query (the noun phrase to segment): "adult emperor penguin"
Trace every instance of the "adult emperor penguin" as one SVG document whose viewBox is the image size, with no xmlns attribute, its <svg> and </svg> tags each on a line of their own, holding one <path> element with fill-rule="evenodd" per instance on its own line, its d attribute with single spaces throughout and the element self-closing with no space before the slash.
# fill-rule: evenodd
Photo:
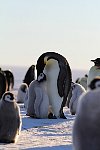
<svg viewBox="0 0 100 150">
<path fill-rule="evenodd" d="M 7 90 L 8 87 L 7 84 L 8 86 L 5 73 L 1 70 L 0 73 L 0 100 L 2 96 Z"/>
<path fill-rule="evenodd" d="M 44 73 L 40 73 L 40 74 L 37 79 L 38 80 L 34 80 L 30 83 L 28 91 L 27 102 L 28 105 L 26 106 L 27 110 L 27 115 L 34 118 L 48 118 L 49 105 L 49 101 L 48 96 L 46 90 L 46 75 Z"/>
<path fill-rule="evenodd" d="M 23 83 L 26 83 L 29 87 L 29 85 L 31 82 L 31 81 L 35 80 L 35 65 L 31 65 L 27 71 L 24 78 Z"/>
<path fill-rule="evenodd" d="M 7 91 L 9 91 L 13 89 L 14 85 L 14 76 L 11 70 L 10 69 L 8 70 L 4 70 L 4 72 L 6 76 L 7 84 L 8 84 Z"/>
<path fill-rule="evenodd" d="M 100 88 L 92 90 L 90 90 L 85 93 L 86 94 L 81 95 L 80 100 L 79 98 L 79 103 L 77 111 L 77 114 L 74 122 L 73 129 L 72 137 L 73 141 L 73 146 L 74 150 L 100 150 Z"/>
<path fill-rule="evenodd" d="M 47 90 L 49 98 L 50 104 L 52 107 L 53 112 L 56 117 L 59 118 L 67 118 L 64 115 L 63 111 L 63 107 L 65 106 L 67 99 L 68 94 L 71 86 L 72 77 L 71 74 L 71 70 L 68 62 L 65 57 L 55 52 L 48 52 L 44 53 L 38 58 L 36 67 L 37 71 L 37 77 L 38 77 L 40 73 L 44 72 L 46 74 L 47 80 Z"/>
<path fill-rule="evenodd" d="M 8 91 L 9 92 L 6 92 L 4 93 L 0 102 L 0 142 L 5 143 L 13 143 L 17 141 L 18 136 L 20 132 L 21 126 L 21 119 L 19 106 L 17 104 L 14 97 L 14 94 Z"/>
<path fill-rule="evenodd" d="M 90 68 L 87 80 L 87 87 L 88 87 L 90 83 L 96 76 L 100 76 L 100 58 L 96 58 L 95 60 L 91 60 L 93 63 L 94 61 L 94 66 L 93 66 Z"/>
</svg>

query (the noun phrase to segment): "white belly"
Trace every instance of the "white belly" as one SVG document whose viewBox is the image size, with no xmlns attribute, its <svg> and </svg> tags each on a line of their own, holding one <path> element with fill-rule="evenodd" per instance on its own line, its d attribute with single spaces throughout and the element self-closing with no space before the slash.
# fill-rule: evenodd
<svg viewBox="0 0 100 150">
<path fill-rule="evenodd" d="M 57 82 L 58 77 L 60 69 L 58 63 L 58 61 L 53 59 L 50 59 L 44 70 L 45 75 L 46 73 L 47 81 L 47 90 L 50 104 L 52 107 L 53 112 L 56 117 L 59 117 L 59 113 L 63 99 L 63 98 L 60 97 L 58 93 Z"/>
</svg>

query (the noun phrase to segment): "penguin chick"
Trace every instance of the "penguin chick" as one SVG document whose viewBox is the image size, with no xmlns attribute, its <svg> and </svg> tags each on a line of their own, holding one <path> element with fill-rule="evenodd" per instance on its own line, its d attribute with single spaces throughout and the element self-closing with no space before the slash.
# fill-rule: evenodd
<svg viewBox="0 0 100 150">
<path fill-rule="evenodd" d="M 85 88 L 81 85 L 77 83 L 73 83 L 71 84 L 72 92 L 72 96 L 69 103 L 70 113 L 73 115 L 75 115 L 77 111 L 77 107 L 80 95 L 84 93 L 85 92 L 86 92 Z"/>
<path fill-rule="evenodd" d="M 17 97 L 17 103 L 24 103 L 25 96 L 27 92 L 28 88 L 28 85 L 26 83 L 22 83 L 19 88 L 18 90 Z"/>
<path fill-rule="evenodd" d="M 90 83 L 89 88 L 92 90 L 98 88 L 100 88 L 100 76 L 96 76 Z"/>
<path fill-rule="evenodd" d="M 14 96 L 14 94 L 8 91 L 9 92 L 6 92 L 4 93 L 0 102 L 0 142 L 3 143 L 15 143 L 17 141 L 19 133 L 20 133 L 21 127 L 21 123 L 22 125 L 21 120 L 20 111 L 19 107 L 16 102 Z"/>
<path fill-rule="evenodd" d="M 73 141 L 73 146 L 74 150 L 100 150 L 100 89 L 98 88 L 99 89 L 90 90 L 84 94 L 80 96 L 79 103 L 77 110 L 77 114 L 74 122 L 73 129 L 72 137 Z"/>
</svg>

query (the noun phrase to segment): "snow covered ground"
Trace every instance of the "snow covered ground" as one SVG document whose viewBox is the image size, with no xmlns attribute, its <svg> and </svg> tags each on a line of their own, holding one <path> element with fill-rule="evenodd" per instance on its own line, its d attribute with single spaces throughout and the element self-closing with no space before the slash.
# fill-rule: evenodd
<svg viewBox="0 0 100 150">
<path fill-rule="evenodd" d="M 34 119 L 27 116 L 26 117 L 26 112 L 23 104 L 19 104 L 21 112 L 22 120 L 22 127 L 21 132 L 20 134 L 17 142 L 13 144 L 5 144 L 1 143 L 0 145 L 0 149 L 5 150 L 14 150 L 12 149 L 19 150 L 23 150 L 21 149 L 28 150 L 72 150 L 72 130 L 73 122 L 75 118 L 75 116 L 71 116 L 67 107 L 64 108 L 64 112 L 67 118 L 68 119 Z"/>
</svg>

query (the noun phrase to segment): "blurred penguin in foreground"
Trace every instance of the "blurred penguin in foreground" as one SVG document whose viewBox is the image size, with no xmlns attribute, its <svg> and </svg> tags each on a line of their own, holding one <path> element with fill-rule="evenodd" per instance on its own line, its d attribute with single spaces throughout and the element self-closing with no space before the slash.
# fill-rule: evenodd
<svg viewBox="0 0 100 150">
<path fill-rule="evenodd" d="M 91 81 L 97 76 L 100 76 L 100 58 L 96 58 L 95 60 L 91 60 L 93 63 L 94 61 L 94 66 L 93 66 L 90 68 L 87 80 L 87 88 L 89 86 Z"/>
<path fill-rule="evenodd" d="M 79 100 L 79 104 L 77 109 L 77 113 L 73 127 L 73 146 L 74 150 L 100 150 L 100 77 L 95 77 L 90 83 L 89 88 L 91 89 L 87 91 L 87 92 L 80 96 Z"/>
</svg>

